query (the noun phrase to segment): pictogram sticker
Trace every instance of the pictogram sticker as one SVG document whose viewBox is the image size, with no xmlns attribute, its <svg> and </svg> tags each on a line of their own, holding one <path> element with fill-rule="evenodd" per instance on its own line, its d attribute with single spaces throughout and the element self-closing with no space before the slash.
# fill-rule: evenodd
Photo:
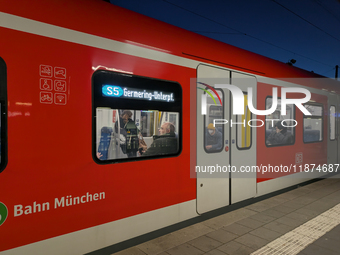
<svg viewBox="0 0 340 255">
<path fill-rule="evenodd" d="M 302 164 L 303 162 L 303 153 L 301 152 L 297 153 L 296 154 L 295 159 L 295 163 L 298 164 Z"/>
<path fill-rule="evenodd" d="M 66 81 L 62 80 L 55 80 L 54 83 L 54 90 L 57 92 L 66 92 Z"/>
<path fill-rule="evenodd" d="M 52 79 L 42 78 L 40 80 L 40 89 L 43 90 L 52 91 L 53 87 Z"/>
<path fill-rule="evenodd" d="M 53 102 L 53 94 L 50 92 L 40 92 L 40 103 L 48 104 L 52 104 Z"/>
<path fill-rule="evenodd" d="M 60 105 L 66 105 L 67 101 L 67 95 L 64 93 L 55 93 L 54 96 L 54 100 L 55 104 Z"/>
<path fill-rule="evenodd" d="M 67 93 L 59 93 L 67 91 L 67 81 L 65 80 L 67 77 L 66 68 L 62 67 L 54 67 L 49 65 L 45 65 L 41 64 L 39 67 L 40 81 L 40 103 L 47 104 L 51 104 L 55 103 L 57 105 L 63 105 L 67 104 Z"/>
<path fill-rule="evenodd" d="M 60 67 L 54 67 L 54 77 L 60 79 L 66 79 L 66 68 Z"/>
<path fill-rule="evenodd" d="M 53 71 L 52 66 L 46 65 L 40 65 L 40 76 L 45 77 L 52 77 L 53 75 Z"/>
</svg>

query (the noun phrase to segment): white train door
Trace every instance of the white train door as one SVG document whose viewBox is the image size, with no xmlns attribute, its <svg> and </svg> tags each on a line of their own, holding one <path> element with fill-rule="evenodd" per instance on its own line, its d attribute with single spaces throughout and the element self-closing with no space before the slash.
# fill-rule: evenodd
<svg viewBox="0 0 340 255">
<path fill-rule="evenodd" d="M 234 72 L 231 73 L 231 83 L 241 89 L 244 95 L 244 115 L 232 115 L 232 122 L 236 124 L 231 127 L 231 165 L 235 167 L 236 169 L 244 172 L 231 172 L 231 204 L 256 196 L 256 172 L 247 172 L 252 169 L 252 166 L 256 166 L 256 126 L 260 126 L 262 124 L 256 121 L 256 116 L 249 111 L 248 104 L 248 88 L 252 87 L 252 102 L 255 107 L 256 105 L 257 85 L 256 78 L 252 76 Z"/>
<path fill-rule="evenodd" d="M 197 145 L 197 164 L 196 168 L 197 176 L 197 211 L 199 214 L 219 208 L 252 197 L 256 196 L 256 173 L 239 174 L 241 166 L 256 166 L 256 130 L 253 128 L 248 128 L 248 121 L 253 117 L 245 105 L 245 115 L 232 116 L 232 102 L 230 90 L 225 88 L 211 90 L 209 86 L 215 87 L 215 84 L 231 84 L 235 85 L 243 91 L 245 96 L 245 102 L 247 105 L 247 87 L 253 87 L 253 102 L 256 107 L 256 81 L 254 77 L 233 72 L 221 68 L 217 68 L 205 65 L 199 65 L 197 69 Z M 220 136 L 221 143 L 216 144 L 216 140 L 211 137 L 216 135 L 215 132 Z M 209 134 L 209 130 L 214 122 L 215 119 L 215 128 L 213 131 L 213 135 Z M 231 122 L 236 123 L 237 121 L 246 125 L 238 124 L 231 126 Z M 215 147 L 208 147 L 214 142 L 215 142 Z M 217 95 L 220 96 L 222 104 L 220 103 Z"/>
<path fill-rule="evenodd" d="M 230 198 L 229 173 L 220 173 L 212 172 L 214 168 L 229 166 L 229 152 L 225 152 L 225 144 L 229 139 L 229 129 L 227 125 L 216 125 L 214 136 L 217 135 L 221 138 L 217 140 L 217 144 L 211 145 L 212 136 L 208 131 L 208 126 L 212 124 L 214 119 L 230 119 L 229 112 L 229 92 L 225 93 L 222 89 L 215 89 L 216 93 L 207 86 L 214 86 L 217 82 L 222 83 L 230 84 L 230 71 L 218 68 L 214 68 L 206 65 L 199 65 L 197 69 L 197 137 L 196 141 L 197 151 L 197 164 L 196 168 L 197 176 L 197 212 L 200 214 L 229 205 Z M 219 95 L 221 102 L 219 100 L 217 95 Z M 202 114 L 202 110 L 207 112 Z"/>
</svg>

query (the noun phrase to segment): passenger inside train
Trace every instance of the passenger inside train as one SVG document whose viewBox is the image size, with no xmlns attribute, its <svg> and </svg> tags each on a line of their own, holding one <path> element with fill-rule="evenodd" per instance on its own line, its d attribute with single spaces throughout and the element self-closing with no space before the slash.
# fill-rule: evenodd
<svg viewBox="0 0 340 255">
<path fill-rule="evenodd" d="M 205 142 L 205 147 L 207 151 L 212 150 L 217 151 L 222 149 L 223 143 L 222 133 L 216 128 L 214 126 L 211 122 L 207 127 L 206 129 Z"/>
<path fill-rule="evenodd" d="M 178 149 L 178 139 L 176 136 L 175 131 L 175 127 L 172 123 L 168 122 L 164 122 L 159 129 L 159 135 L 157 135 L 153 136 L 154 141 L 153 142 L 143 155 L 144 156 L 148 156 L 161 154 L 161 155 L 173 153 L 176 153 Z"/>
<path fill-rule="evenodd" d="M 266 143 L 268 145 L 289 144 L 292 143 L 292 135 L 288 131 L 287 127 L 287 123 L 284 121 L 279 121 L 275 124 L 275 128 L 272 132 L 268 137 Z"/>
<path fill-rule="evenodd" d="M 294 127 L 296 123 L 295 122 L 295 106 L 291 104 L 286 104 L 286 115 L 281 115 L 281 99 L 278 99 L 278 103 L 276 109 L 272 114 L 266 115 L 266 131 L 265 142 L 267 146 L 272 146 L 289 145 L 294 144 L 295 138 L 295 131 Z M 266 109 L 270 109 L 272 105 L 272 98 L 268 97 L 266 100 Z"/>
<path fill-rule="evenodd" d="M 132 158 L 172 154 L 176 154 L 179 150 L 178 133 L 179 113 L 173 112 L 164 112 L 153 110 L 147 111 L 143 110 L 111 109 L 102 107 L 104 108 L 97 108 L 97 156 L 101 161 L 117 159 Z"/>
<path fill-rule="evenodd" d="M 132 129 L 136 130 L 137 128 L 134 122 L 131 118 L 133 113 L 129 110 L 124 110 L 119 118 L 121 120 L 117 122 L 115 122 L 115 133 L 119 133 L 122 141 L 123 141 L 120 145 L 121 148 L 125 155 L 126 153 L 127 157 L 136 157 L 136 150 L 131 150 L 127 151 L 127 147 L 125 142 L 128 135 L 129 133 L 129 136 L 132 140 L 131 131 L 132 133 L 131 128 Z M 118 131 L 118 122 L 120 126 Z"/>
</svg>

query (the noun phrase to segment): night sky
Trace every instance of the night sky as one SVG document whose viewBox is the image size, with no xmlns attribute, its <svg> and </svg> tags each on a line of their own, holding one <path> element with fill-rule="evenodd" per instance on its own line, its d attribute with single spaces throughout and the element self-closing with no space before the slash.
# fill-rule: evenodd
<svg viewBox="0 0 340 255">
<path fill-rule="evenodd" d="M 188 30 L 268 57 L 285 63 L 292 59 L 296 60 L 295 66 L 328 77 L 334 78 L 336 65 L 340 65 L 340 0 L 334 0 L 218 0 L 110 0 L 111 3 Z"/>
</svg>

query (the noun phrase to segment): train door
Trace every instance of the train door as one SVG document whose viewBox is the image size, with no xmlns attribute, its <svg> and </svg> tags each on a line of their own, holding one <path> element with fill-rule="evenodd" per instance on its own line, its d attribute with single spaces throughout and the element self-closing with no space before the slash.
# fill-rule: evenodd
<svg viewBox="0 0 340 255">
<path fill-rule="evenodd" d="M 337 119 L 336 117 L 338 115 L 336 114 L 339 109 L 337 108 L 338 96 L 336 95 L 329 95 L 328 100 L 328 112 L 329 110 L 328 119 L 328 149 L 327 147 L 328 153 L 328 164 L 333 164 L 338 163 L 338 134 L 339 136 Z"/>
<path fill-rule="evenodd" d="M 247 88 L 251 87 L 253 91 L 253 104 L 256 105 L 256 81 L 254 77 L 204 65 L 199 65 L 197 72 L 197 80 L 198 84 L 197 97 L 197 164 L 196 168 L 197 176 L 197 213 L 203 213 L 212 210 L 256 196 L 256 173 L 240 173 L 241 167 L 250 166 L 256 166 L 256 129 L 249 127 L 248 123 L 255 127 L 256 123 L 250 123 L 252 116 L 248 108 L 248 99 Z M 245 111 L 243 115 L 233 115 L 233 107 L 231 94 L 228 88 L 215 89 L 215 91 L 208 86 L 217 87 L 216 84 L 232 84 L 237 86 L 244 94 L 244 107 Z M 220 135 L 221 143 L 217 143 L 213 136 Z M 214 148 L 209 146 L 215 142 Z M 219 102 L 218 94 L 221 98 L 221 102 Z M 212 136 L 209 132 L 213 132 Z"/>
<path fill-rule="evenodd" d="M 248 107 L 248 88 L 252 87 L 252 102 L 256 107 L 256 86 L 257 82 L 255 77 L 234 72 L 231 73 L 231 83 L 241 89 L 244 95 L 244 115 L 232 115 L 232 123 L 236 124 L 231 127 L 231 142 L 230 146 L 231 150 L 231 164 L 236 170 L 240 170 L 240 172 L 231 172 L 231 204 L 256 196 L 256 172 L 251 172 L 252 166 L 256 166 L 256 126 L 260 126 L 262 124 L 255 121 L 256 117 L 255 115 L 251 113 Z"/>
<path fill-rule="evenodd" d="M 206 65 L 199 65 L 197 69 L 197 137 L 196 141 L 197 153 L 196 171 L 197 175 L 197 212 L 201 214 L 230 204 L 229 177 L 229 172 L 217 172 L 219 167 L 228 167 L 230 162 L 229 153 L 225 151 L 225 143 L 228 143 L 229 137 L 229 126 L 220 124 L 212 128 L 214 119 L 230 119 L 229 106 L 229 91 L 226 92 L 221 89 L 212 90 L 209 86 L 215 87 L 215 83 L 230 84 L 230 71 L 218 68 L 214 68 Z M 219 138 L 214 141 L 215 136 Z M 208 133 L 213 132 L 213 134 Z"/>
</svg>

